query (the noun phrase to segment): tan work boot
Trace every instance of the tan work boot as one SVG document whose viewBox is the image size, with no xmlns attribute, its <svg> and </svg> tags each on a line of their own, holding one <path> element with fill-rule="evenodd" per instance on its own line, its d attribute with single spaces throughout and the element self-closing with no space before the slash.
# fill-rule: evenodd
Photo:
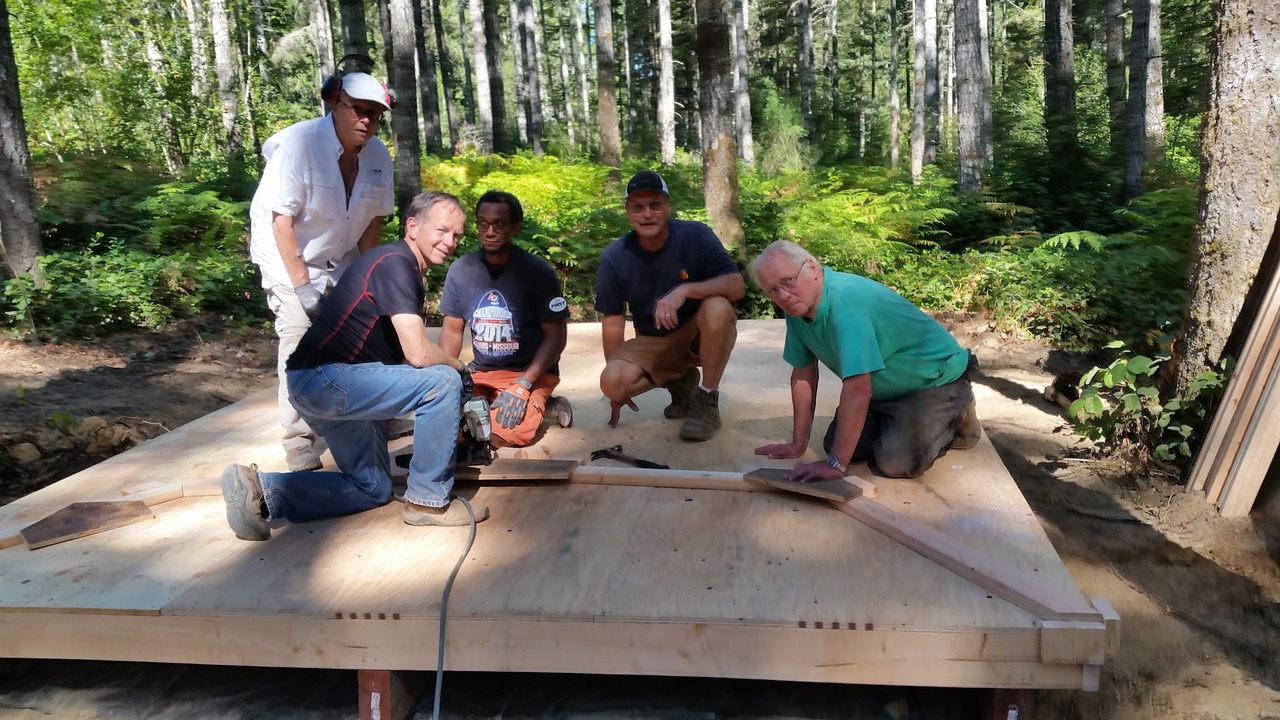
<svg viewBox="0 0 1280 720">
<path fill-rule="evenodd" d="M 416 526 L 430 526 L 457 527 L 470 525 L 471 517 L 463 503 L 450 502 L 445 506 L 438 508 L 419 505 L 406 501 L 402 513 L 404 523 Z M 475 505 L 472 509 L 474 513 L 476 523 L 481 522 L 489 517 L 489 510 L 487 506 L 481 505 Z"/>
<path fill-rule="evenodd" d="M 955 436 L 950 446 L 951 448 L 962 450 L 969 449 L 977 445 L 981 438 L 982 429 L 976 414 L 976 401 L 971 401 L 966 407 L 965 412 L 955 420 Z"/>
<path fill-rule="evenodd" d="M 677 419 L 686 417 L 689 413 L 691 405 L 690 395 L 696 390 L 700 380 L 700 375 L 697 367 L 690 367 L 682 377 L 663 386 L 671 393 L 671 403 L 665 407 L 663 413 L 666 418 Z"/>
<path fill-rule="evenodd" d="M 573 409 L 571 404 L 566 398 L 559 396 L 552 396 L 549 400 L 545 415 L 555 420 L 558 426 L 562 428 L 568 428 L 572 426 L 573 420 Z"/>
<path fill-rule="evenodd" d="M 679 436 L 684 440 L 694 442 L 699 442 L 711 439 L 721 426 L 721 421 L 718 408 L 718 390 L 705 391 L 695 386 L 690 394 L 689 414 L 682 425 Z"/>
<path fill-rule="evenodd" d="M 322 463 L 320 458 L 311 447 L 291 447 L 286 450 L 286 462 L 291 472 L 298 472 L 321 469 Z"/>
</svg>

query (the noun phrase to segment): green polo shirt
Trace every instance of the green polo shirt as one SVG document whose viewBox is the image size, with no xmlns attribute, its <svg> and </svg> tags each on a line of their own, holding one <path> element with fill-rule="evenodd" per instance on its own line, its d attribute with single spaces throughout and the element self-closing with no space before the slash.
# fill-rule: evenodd
<svg viewBox="0 0 1280 720">
<path fill-rule="evenodd" d="M 959 378 L 967 368 L 969 354 L 942 325 L 888 287 L 864 277 L 824 269 L 824 290 L 813 320 L 787 315 L 784 359 L 791 366 L 802 369 L 818 359 L 842 379 L 865 373 L 870 373 L 873 400 L 891 400 L 925 388 L 944 385 Z"/>
</svg>

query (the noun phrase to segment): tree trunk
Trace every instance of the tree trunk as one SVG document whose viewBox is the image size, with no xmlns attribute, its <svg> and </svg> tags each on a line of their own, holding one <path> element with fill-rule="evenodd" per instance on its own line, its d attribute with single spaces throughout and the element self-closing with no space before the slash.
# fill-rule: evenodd
<svg viewBox="0 0 1280 720">
<path fill-rule="evenodd" d="M 471 17 L 470 28 L 470 37 L 472 45 L 473 68 L 475 79 L 475 108 L 478 126 L 480 150 L 482 154 L 491 154 L 494 150 L 494 117 L 490 84 L 487 46 L 485 34 L 485 20 L 482 0 L 469 0 Z"/>
<path fill-rule="evenodd" d="M 162 147 L 168 171 L 173 175 L 177 175 L 185 166 L 185 159 L 182 148 L 177 124 L 170 105 L 166 97 L 164 79 L 168 73 L 167 64 L 160 48 L 154 38 L 151 23 L 143 21 L 143 30 L 145 37 L 145 50 L 152 79 L 156 86 L 156 94 L 159 105 L 159 117 L 162 140 Z"/>
<path fill-rule="evenodd" d="M 421 189 L 421 154 L 418 136 L 417 104 L 415 100 L 415 38 L 412 4 L 417 0 L 389 0 L 388 9 L 391 16 L 391 50 L 393 61 L 391 76 L 396 94 L 401 99 L 391 117 L 395 146 L 395 165 L 394 172 L 396 203 L 399 213 L 403 214 L 412 199 Z"/>
<path fill-rule="evenodd" d="M 484 14 L 484 32 L 490 94 L 490 111 L 492 116 L 493 150 L 499 153 L 511 153 L 511 139 L 507 128 L 505 94 L 501 54 L 502 53 L 500 28 L 498 16 L 498 0 L 483 0 Z"/>
<path fill-rule="evenodd" d="M 30 158 L 19 86 L 19 79 L 12 42 L 7 0 L 0 0 L 0 247 L 6 267 L 13 277 L 31 277 L 38 285 L 40 281 L 38 258 L 41 251 L 41 241 L 37 222 L 35 197 L 30 168 Z"/>
<path fill-rule="evenodd" d="M 209 6 L 211 26 L 214 42 L 215 67 L 217 76 L 225 143 L 223 147 L 227 155 L 233 159 L 238 159 L 243 149 L 238 124 L 238 89 L 235 75 L 225 0 L 210 0 Z"/>
<path fill-rule="evenodd" d="M 270 85 L 269 57 L 270 53 L 266 37 L 262 0 L 251 0 L 251 13 L 253 25 L 253 33 L 256 49 L 258 68 L 262 84 L 264 88 Z"/>
<path fill-rule="evenodd" d="M 1107 62 L 1106 79 L 1109 114 L 1110 144 L 1112 155 L 1116 158 L 1121 158 L 1124 146 L 1126 92 L 1125 43 L 1124 33 L 1126 21 L 1124 15 L 1125 0 L 1106 0 L 1105 51 Z"/>
<path fill-rule="evenodd" d="M 939 140 L 939 117 L 940 113 L 939 90 L 939 57 L 937 41 L 938 36 L 937 17 L 937 0 L 923 0 L 924 10 L 923 36 L 924 58 L 924 90 L 923 94 L 924 112 L 924 147 L 923 164 L 928 165 L 936 163 Z"/>
<path fill-rule="evenodd" d="M 747 5 L 747 0 L 732 0 L 733 27 L 732 38 L 732 51 L 734 67 L 735 114 L 739 157 L 750 167 L 754 167 L 754 145 L 753 141 L 749 87 L 749 47 Z"/>
<path fill-rule="evenodd" d="M 1045 108 L 1044 123 L 1050 160 L 1057 166 L 1073 166 L 1078 156 L 1077 137 L 1072 8 L 1072 0 L 1044 0 L 1044 58 Z"/>
<path fill-rule="evenodd" d="M 813 112 L 814 90 L 814 43 L 811 0 L 796 0 L 800 35 L 799 55 L 800 109 L 807 140 L 812 143 L 817 140 Z"/>
<path fill-rule="evenodd" d="M 583 24 L 579 12 L 579 2 L 568 2 L 569 14 L 569 20 L 571 27 L 570 39 L 579 98 L 581 123 L 584 145 L 589 148 L 591 144 L 590 88 L 589 75 L 585 59 L 585 43 L 583 35 Z"/>
<path fill-rule="evenodd" d="M 626 95 L 626 118 L 625 131 L 629 137 L 634 133 L 637 111 L 634 90 L 632 69 L 634 61 L 631 50 L 631 27 L 628 14 L 628 0 L 621 0 L 621 15 L 623 23 L 623 61 Z"/>
<path fill-rule="evenodd" d="M 393 49 L 391 12 L 388 0 L 376 0 L 378 12 L 382 43 L 384 65 L 387 69 L 387 80 L 389 84 L 393 83 L 396 70 L 396 65 L 393 54 Z M 410 98 L 406 98 L 406 102 L 410 102 Z"/>
<path fill-rule="evenodd" d="M 514 85 L 518 141 L 520 146 L 529 148 L 530 142 L 528 127 L 530 111 L 528 91 L 525 70 L 525 49 L 523 37 L 523 24 L 521 20 L 522 15 L 517 0 L 508 0 L 508 12 L 511 37 L 510 47 L 513 64 L 513 79 Z"/>
<path fill-rule="evenodd" d="M 328 0 L 312 0 L 311 16 L 320 72 L 322 78 L 330 77 L 336 73 L 336 64 L 333 49 L 333 40 Z"/>
<path fill-rule="evenodd" d="M 1280 26 L 1280 2 L 1269 0 L 1247 3 L 1219 0 L 1214 3 L 1214 24 L 1207 112 L 1202 125 L 1202 172 L 1199 219 L 1194 245 L 1182 338 L 1177 342 L 1175 382 L 1180 392 L 1185 390 L 1199 373 L 1221 360 L 1235 323 L 1251 323 L 1254 318 L 1240 316 L 1243 303 L 1269 242 L 1273 243 L 1280 213 L 1280 70 L 1275 59 L 1280 58 L 1280 37 L 1273 30 Z"/>
<path fill-rule="evenodd" d="M 369 46 L 366 25 L 364 0 L 339 0 L 339 12 L 343 45 L 345 55 L 356 54 L 369 56 Z"/>
<path fill-rule="evenodd" d="M 993 159 L 992 134 L 991 75 L 986 23 L 987 17 L 984 0 L 955 0 L 957 92 L 958 107 L 957 122 L 959 136 L 958 159 L 959 168 L 958 189 L 962 192 L 977 192 L 981 190 Z"/>
<path fill-rule="evenodd" d="M 939 135 L 941 147 L 951 150 L 955 147 L 953 131 L 955 126 L 955 111 L 954 92 L 956 79 L 955 58 L 955 22 L 954 3 L 947 7 L 945 24 L 946 40 L 944 45 L 945 61 L 940 61 L 940 67 L 945 68 L 944 75 L 941 109 L 939 120 Z"/>
<path fill-rule="evenodd" d="M 1123 183 L 1124 199 L 1130 199 L 1142 193 L 1142 177 L 1145 171 L 1160 159 L 1163 152 L 1163 96 L 1161 50 L 1159 31 L 1159 0 L 1134 0 L 1132 32 L 1130 42 L 1129 95 L 1126 111 L 1125 161 Z"/>
<path fill-rule="evenodd" d="M 452 59 L 445 44 L 444 27 L 438 0 L 429 0 L 435 34 L 435 38 L 440 67 L 442 91 L 444 95 L 450 141 L 449 146 L 449 154 L 456 152 L 458 144 L 458 121 L 454 97 L 455 88 Z"/>
<path fill-rule="evenodd" d="M 722 0 L 697 0 L 696 50 L 699 73 L 699 110 L 701 118 L 701 143 L 704 193 L 709 222 L 724 246 L 742 262 L 746 260 L 745 238 L 740 215 L 736 152 L 734 136 L 734 108 L 730 43 L 730 27 Z"/>
<path fill-rule="evenodd" d="M 621 148 L 617 99 L 616 65 L 612 20 L 612 9 L 610 0 L 595 0 L 596 30 L 597 92 L 598 116 L 601 142 L 600 153 L 600 164 L 615 168 L 620 166 Z"/>
<path fill-rule="evenodd" d="M 838 12 L 839 3 L 833 2 L 830 12 L 830 54 L 828 68 L 830 74 L 831 90 L 831 116 L 833 123 L 841 123 L 840 92 L 839 84 L 840 68 L 839 41 Z"/>
<path fill-rule="evenodd" d="M 675 138 L 674 81 L 672 46 L 672 26 L 670 0 L 657 0 L 659 11 L 658 43 L 659 47 L 659 64 L 658 83 L 659 91 L 657 115 L 662 165 L 669 167 L 675 162 Z"/>
<path fill-rule="evenodd" d="M 567 137 L 570 147 L 576 147 L 577 144 L 573 86 L 569 65 L 569 54 L 565 34 L 563 11 L 557 19 L 558 36 L 560 56 L 560 73 L 562 86 L 561 105 L 565 118 Z"/>
<path fill-rule="evenodd" d="M 913 47 L 912 118 L 910 148 L 911 178 L 913 184 L 920 184 L 925 158 L 925 113 L 926 109 L 925 96 L 925 67 L 926 63 L 925 42 L 925 0 L 914 0 L 912 31 Z"/>
<path fill-rule="evenodd" d="M 187 19 L 192 51 L 191 57 L 192 73 L 192 97 L 198 101 L 203 101 L 207 93 L 209 57 L 205 43 L 204 18 L 204 8 L 200 0 L 185 0 L 183 4 Z"/>
<path fill-rule="evenodd" d="M 533 6 L 535 14 L 536 41 L 539 49 L 541 63 L 540 76 L 544 81 L 541 85 L 541 102 L 545 115 L 545 119 L 549 119 L 553 122 L 560 122 L 560 103 L 553 101 L 555 94 L 554 84 L 556 76 L 553 53 L 546 51 L 547 45 L 550 41 L 547 32 L 547 23 L 545 15 L 545 0 L 537 0 L 537 4 Z"/>
<path fill-rule="evenodd" d="M 439 99 L 437 93 L 437 82 L 434 58 L 430 48 L 428 32 L 425 26 L 421 2 L 417 0 L 410 0 L 414 31 L 418 69 L 418 85 L 422 106 L 422 126 L 425 149 L 428 154 L 436 155 L 440 152 L 442 145 Z"/>
<path fill-rule="evenodd" d="M 535 154 L 543 154 L 542 135 L 543 128 L 542 95 L 542 85 L 540 75 L 539 56 L 541 52 L 537 30 L 536 17 L 532 0 L 518 0 L 521 6 L 520 17 L 525 55 L 526 88 L 529 102 L 529 117 L 528 124 L 530 140 Z"/>
<path fill-rule="evenodd" d="M 900 141 L 901 116 L 899 86 L 899 58 L 897 12 L 897 0 L 888 0 L 889 26 L 889 92 L 889 118 L 890 169 L 896 172 L 900 164 Z"/>
<path fill-rule="evenodd" d="M 464 105 L 468 124 L 475 126 L 476 122 L 476 105 L 472 71 L 473 58 L 469 46 L 469 38 L 472 33 L 472 27 L 467 18 L 467 9 L 472 0 L 458 0 L 459 35 L 464 76 Z"/>
</svg>

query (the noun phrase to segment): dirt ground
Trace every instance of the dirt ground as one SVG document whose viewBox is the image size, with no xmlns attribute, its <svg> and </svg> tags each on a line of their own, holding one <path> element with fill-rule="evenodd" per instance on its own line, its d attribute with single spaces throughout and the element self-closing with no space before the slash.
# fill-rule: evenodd
<svg viewBox="0 0 1280 720">
<path fill-rule="evenodd" d="M 1084 360 L 991 332 L 982 319 L 947 320 L 958 338 L 977 353 L 984 367 L 975 387 L 983 426 L 1086 596 L 1106 596 L 1122 616 L 1121 649 L 1104 667 L 1100 692 L 1051 691 L 1039 693 L 1035 718 L 1042 720 L 1280 720 L 1280 512 L 1257 512 L 1246 520 L 1219 519 L 1202 496 L 1184 493 L 1175 478 L 1126 479 L 1071 431 L 1057 406 L 1040 397 L 1055 372 L 1080 368 Z M 262 328 L 232 330 L 195 320 L 159 333 L 127 333 L 88 344 L 56 345 L 0 340 L 0 505 L 118 452 L 230 403 L 274 381 L 274 338 Z M 976 692 L 669 678 L 613 678 L 449 673 L 444 684 L 443 716 L 473 718 L 855 718 L 905 720 L 985 718 Z M 86 662 L 0 661 L 0 718 L 217 718 L 287 718 L 291 720 L 355 717 L 355 673 Z M 430 696 L 418 714 L 430 717 Z"/>
</svg>

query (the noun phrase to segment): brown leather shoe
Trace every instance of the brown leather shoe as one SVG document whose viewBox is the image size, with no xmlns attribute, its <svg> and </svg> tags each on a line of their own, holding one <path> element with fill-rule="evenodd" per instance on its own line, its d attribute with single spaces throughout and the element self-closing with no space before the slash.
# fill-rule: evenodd
<svg viewBox="0 0 1280 720">
<path fill-rule="evenodd" d="M 430 526 L 455 527 L 468 526 L 471 522 L 471 516 L 464 504 L 451 502 L 443 507 L 436 508 L 419 505 L 406 501 L 402 513 L 403 521 L 407 524 L 417 526 Z M 476 523 L 481 522 L 489 517 L 489 510 L 487 506 L 475 504 L 472 508 Z"/>
</svg>

